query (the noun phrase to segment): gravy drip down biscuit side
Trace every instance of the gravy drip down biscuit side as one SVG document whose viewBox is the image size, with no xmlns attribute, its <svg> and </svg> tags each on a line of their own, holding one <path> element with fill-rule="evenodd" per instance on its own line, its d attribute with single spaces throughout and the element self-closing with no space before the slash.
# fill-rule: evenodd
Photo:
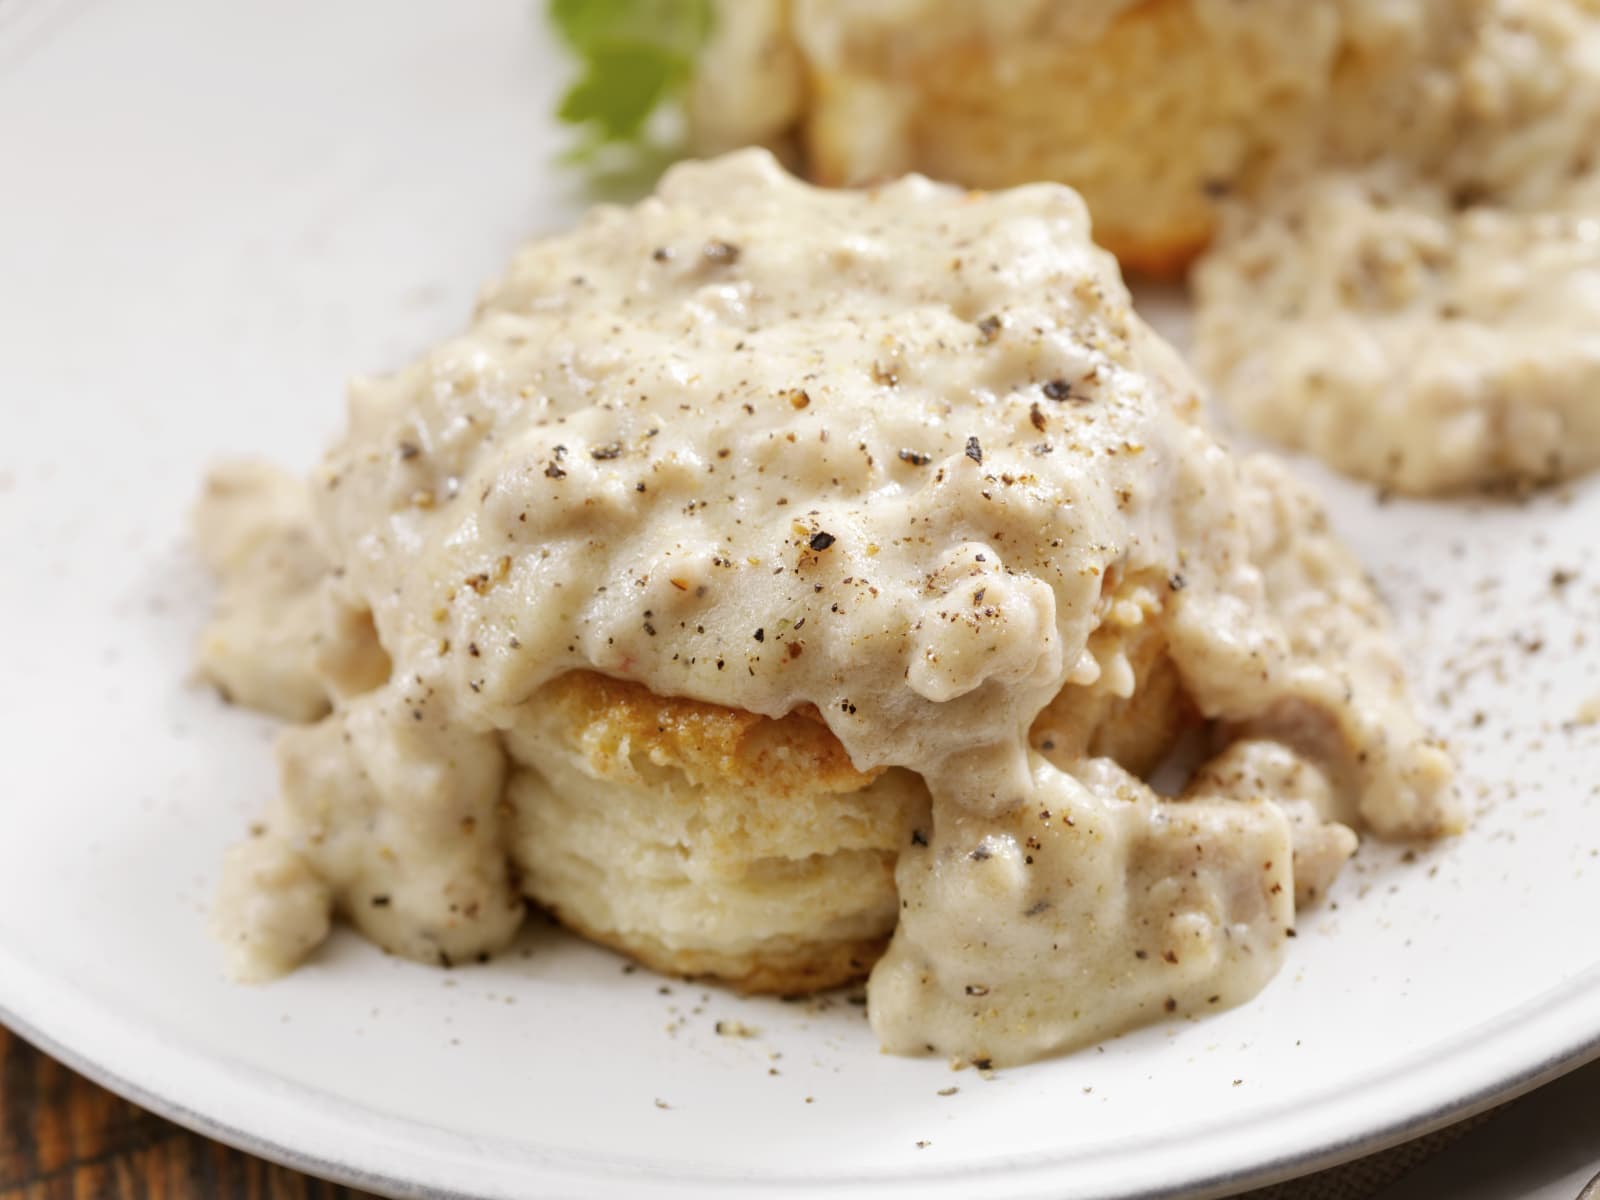
<svg viewBox="0 0 1600 1200">
<path fill-rule="evenodd" d="M 283 737 L 281 796 L 257 835 L 232 852 L 216 922 L 240 975 L 284 971 L 322 939 L 335 912 L 395 953 L 447 964 L 495 952 L 514 936 L 528 894 L 579 930 L 666 969 L 711 973 L 751 989 L 825 986 L 868 969 L 871 1022 L 888 1049 L 1020 1062 L 1174 1012 L 1203 1012 L 1250 997 L 1274 971 L 1302 900 L 1326 888 L 1362 826 L 1389 837 L 1432 836 L 1458 826 L 1446 758 L 1417 724 L 1378 600 L 1313 503 L 1266 461 L 1234 459 L 1201 426 L 1195 386 L 1173 353 L 1140 322 L 1075 193 L 1049 184 L 980 197 L 914 177 L 865 193 L 824 192 L 791 179 L 760 150 L 673 169 L 652 200 L 593 211 L 573 233 L 528 245 L 484 296 L 471 328 L 395 376 L 353 384 L 348 430 L 309 481 L 314 534 L 249 519 L 241 488 L 282 505 L 278 484 L 247 471 L 212 487 L 259 545 L 250 556 L 213 555 L 222 574 L 270 569 L 274 536 L 324 557 L 315 604 L 314 651 L 294 659 L 325 684 L 329 715 Z M 1139 777 L 1198 718 L 1232 744 L 1176 799 L 1159 798 Z M 303 677 L 276 707 L 311 716 Z"/>
</svg>

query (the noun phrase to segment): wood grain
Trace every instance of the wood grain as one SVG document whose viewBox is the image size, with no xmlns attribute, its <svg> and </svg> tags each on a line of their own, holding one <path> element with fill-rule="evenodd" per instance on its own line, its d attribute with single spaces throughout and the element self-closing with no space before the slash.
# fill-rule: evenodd
<svg viewBox="0 0 1600 1200">
<path fill-rule="evenodd" d="M 144 1111 L 82 1078 L 0 1027 L 0 1200 L 376 1200 L 367 1194 L 293 1172 L 218 1144 Z"/>
</svg>

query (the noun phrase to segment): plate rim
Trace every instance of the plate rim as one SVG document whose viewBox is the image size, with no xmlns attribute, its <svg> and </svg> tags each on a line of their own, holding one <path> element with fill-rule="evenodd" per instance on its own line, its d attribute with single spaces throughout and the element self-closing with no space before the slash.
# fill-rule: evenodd
<svg viewBox="0 0 1600 1200">
<path fill-rule="evenodd" d="M 480 1183 L 467 1191 L 421 1176 L 417 1170 L 431 1161 L 436 1176 L 451 1167 L 446 1145 L 409 1140 L 413 1170 L 399 1173 L 374 1166 L 392 1146 L 395 1132 L 426 1128 L 263 1070 L 190 1048 L 158 1027 L 121 1016 L 72 980 L 56 979 L 0 940 L 0 1024 L 100 1086 L 195 1133 L 284 1166 L 378 1194 L 433 1200 L 494 1200 L 533 1185 L 582 1196 L 756 1194 L 769 1198 L 813 1195 L 820 1186 L 840 1195 L 1056 1197 L 1069 1178 L 1080 1200 L 1200 1200 L 1289 1180 L 1391 1147 L 1493 1108 L 1592 1061 L 1600 1061 L 1600 1020 L 1573 1020 L 1600 999 L 1600 962 L 1596 962 L 1525 1002 L 1341 1090 L 1324 1090 L 1266 1117 L 1221 1128 L 1218 1137 L 1285 1145 L 1284 1152 L 1243 1165 L 1219 1167 L 1191 1148 L 1208 1137 L 1205 1128 L 1185 1136 L 1190 1150 L 1162 1184 L 1135 1177 L 1118 1186 L 1103 1167 L 1092 1180 L 1083 1178 L 1085 1158 L 1035 1157 L 1005 1164 L 870 1176 L 766 1177 L 744 1173 L 717 1175 L 649 1167 L 526 1146 L 522 1163 L 505 1154 L 478 1159 Z M 271 1096 L 322 1102 L 318 1113 L 351 1151 L 339 1159 L 285 1140 L 257 1125 L 210 1115 L 181 1083 L 196 1068 L 222 1069 L 226 1092 L 245 1105 Z M 1436 1096 L 1429 1104 L 1362 1104 L 1371 1084 L 1385 1082 Z M 518 1147 L 506 1139 L 470 1139 L 460 1131 L 440 1128 L 436 1138 L 459 1138 L 467 1151 Z M 94 1027 L 119 1050 L 109 1054 L 88 1051 Z M 1331 1135 L 1319 1137 L 1293 1127 L 1320 1118 Z M 1466 1076 L 1467 1086 L 1440 1100 L 1451 1073 Z M 163 1076 L 158 1065 L 164 1057 L 173 1063 Z"/>
</svg>

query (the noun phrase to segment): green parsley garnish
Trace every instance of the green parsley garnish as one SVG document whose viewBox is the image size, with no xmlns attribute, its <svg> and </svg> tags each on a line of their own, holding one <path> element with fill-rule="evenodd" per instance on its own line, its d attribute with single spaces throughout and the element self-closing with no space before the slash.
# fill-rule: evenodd
<svg viewBox="0 0 1600 1200">
<path fill-rule="evenodd" d="M 577 156 L 586 157 L 605 146 L 643 142 L 650 117 L 681 90 L 690 77 L 696 55 L 709 34 L 712 20 L 711 0 L 549 0 L 549 17 L 559 34 L 582 63 L 582 73 L 561 99 L 557 114 L 562 121 L 585 130 L 585 139 L 574 149 Z"/>
</svg>

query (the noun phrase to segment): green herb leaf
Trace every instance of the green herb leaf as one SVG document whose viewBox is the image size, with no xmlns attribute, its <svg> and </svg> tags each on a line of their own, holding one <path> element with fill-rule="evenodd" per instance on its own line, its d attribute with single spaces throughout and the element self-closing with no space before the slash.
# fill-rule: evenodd
<svg viewBox="0 0 1600 1200">
<path fill-rule="evenodd" d="M 672 57 L 690 59 L 703 43 L 711 25 L 711 0 L 550 0 L 550 20 L 573 51 L 586 56 L 600 47 L 622 43 L 653 47 Z"/>
<path fill-rule="evenodd" d="M 676 64 L 649 49 L 633 46 L 597 48 L 589 57 L 584 74 L 565 94 L 556 113 L 565 123 L 590 126 L 598 142 L 634 140 L 646 121 L 680 77 Z"/>
<path fill-rule="evenodd" d="M 680 91 L 691 75 L 694 59 L 710 31 L 712 17 L 711 0 L 549 0 L 549 17 L 556 30 L 583 64 L 582 73 L 561 100 L 557 114 L 563 122 L 585 128 L 590 136 L 578 150 L 579 157 L 606 145 L 642 141 L 651 114 Z"/>
</svg>

